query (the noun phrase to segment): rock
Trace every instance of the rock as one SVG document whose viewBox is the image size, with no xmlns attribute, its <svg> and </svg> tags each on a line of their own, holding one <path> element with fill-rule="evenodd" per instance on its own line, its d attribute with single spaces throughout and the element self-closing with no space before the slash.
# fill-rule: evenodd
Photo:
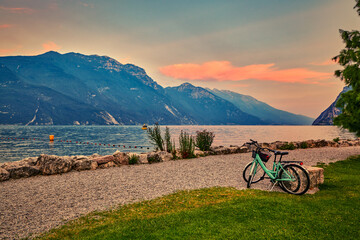
<svg viewBox="0 0 360 240">
<path fill-rule="evenodd" d="M 318 140 L 316 141 L 315 142 L 315 147 L 324 147 L 328 146 L 328 142 L 325 140 Z"/>
<path fill-rule="evenodd" d="M 139 163 L 144 164 L 148 164 L 148 162 L 147 155 L 149 154 L 143 153 L 142 154 L 138 154 L 139 158 Z"/>
<path fill-rule="evenodd" d="M 96 162 L 97 162 L 98 165 L 104 164 L 115 160 L 115 157 L 112 155 L 105 155 L 107 156 L 103 156 L 91 159 Z"/>
<path fill-rule="evenodd" d="M 113 155 L 114 159 L 114 163 L 118 165 L 129 165 L 129 161 L 130 159 L 129 155 L 128 155 L 125 153 L 118 151 L 116 151 Z"/>
<path fill-rule="evenodd" d="M 10 177 L 10 173 L 6 170 L 4 168 L 0 168 L 0 182 L 8 180 Z"/>
<path fill-rule="evenodd" d="M 103 168 L 101 169 L 115 167 L 117 166 L 113 161 L 109 161 L 111 162 L 108 162 L 99 166 L 99 168 Z"/>
<path fill-rule="evenodd" d="M 215 153 L 215 155 L 230 154 L 231 152 L 230 148 L 225 147 L 221 146 L 217 147 L 216 147 L 211 150 Z"/>
<path fill-rule="evenodd" d="M 92 159 L 84 158 L 86 159 L 79 159 L 75 160 L 74 164 L 73 165 L 73 169 L 78 171 L 87 170 L 94 170 L 98 167 L 98 163 Z"/>
<path fill-rule="evenodd" d="M 94 153 L 94 154 L 89 157 L 92 158 L 96 158 L 101 157 L 101 155 L 97 153 Z"/>
<path fill-rule="evenodd" d="M 161 159 L 162 162 L 164 162 L 172 160 L 173 158 L 172 154 L 165 151 L 161 151 L 157 152 L 157 153 Z"/>
<path fill-rule="evenodd" d="M 3 164 L 3 166 L 2 167 L 10 174 L 9 177 L 10 178 L 16 179 L 24 177 L 28 177 L 40 174 L 41 173 L 38 167 L 30 165 L 29 164 L 27 161 L 22 160 L 20 161 L 10 162 Z"/>
<path fill-rule="evenodd" d="M 247 147 L 243 146 L 241 147 L 240 148 L 239 153 L 247 153 L 249 151 Z"/>
<path fill-rule="evenodd" d="M 54 155 L 49 155 L 43 154 L 38 157 L 36 164 L 36 168 L 37 166 L 42 173 L 42 174 L 47 175 L 57 174 L 64 173 L 71 171 L 73 166 L 74 160 L 73 158 L 66 156 L 62 156 L 62 157 Z"/>
<path fill-rule="evenodd" d="M 322 168 L 316 167 L 304 166 L 308 172 L 309 173 L 310 181 L 310 185 L 309 192 L 312 193 L 319 191 L 318 187 L 319 185 L 324 183 L 324 169 Z"/>
<path fill-rule="evenodd" d="M 194 155 L 197 157 L 201 157 L 206 156 L 205 152 L 200 150 L 194 150 Z"/>
</svg>

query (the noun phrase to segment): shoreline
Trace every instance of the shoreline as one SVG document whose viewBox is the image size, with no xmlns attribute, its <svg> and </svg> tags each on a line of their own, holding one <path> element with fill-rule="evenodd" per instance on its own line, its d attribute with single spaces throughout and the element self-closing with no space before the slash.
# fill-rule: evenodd
<svg viewBox="0 0 360 240">
<path fill-rule="evenodd" d="M 66 221 L 74 219 L 93 211 L 101 211 L 125 204 L 152 199 L 181 190 L 188 190 L 218 186 L 222 187 L 234 187 L 238 189 L 245 189 L 246 185 L 242 178 L 243 167 L 251 160 L 251 152 L 241 154 L 215 155 L 179 161 L 169 161 L 156 164 L 126 165 L 128 166 L 101 169 L 97 171 L 72 171 L 68 173 L 46 176 L 39 175 L 34 177 L 0 182 L 0 238 L 20 238 L 27 237 L 31 234 L 38 234 L 60 225 Z M 335 148 L 330 147 L 293 150 L 286 156 L 285 160 L 303 160 L 305 165 L 315 165 L 319 162 L 327 163 L 343 160 L 352 155 L 360 155 L 360 146 Z M 255 189 L 268 189 L 268 182 L 263 181 L 253 185 Z"/>
</svg>

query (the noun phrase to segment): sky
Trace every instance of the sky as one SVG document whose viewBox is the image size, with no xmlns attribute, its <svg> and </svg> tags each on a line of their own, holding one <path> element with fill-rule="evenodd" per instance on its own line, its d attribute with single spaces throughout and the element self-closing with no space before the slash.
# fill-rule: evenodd
<svg viewBox="0 0 360 240">
<path fill-rule="evenodd" d="M 229 90 L 254 97 L 276 108 L 315 118 L 332 103 L 345 84 L 333 75 L 334 71 L 343 68 L 330 60 L 345 47 L 339 35 L 339 29 L 350 30 L 360 29 L 360 18 L 353 8 L 355 4 L 355 0 L 304 0 L 300 1 L 284 0 L 180 0 L 0 0 L 0 56 L 29 55 L 36 55 L 52 50 L 62 53 L 72 52 L 110 56 L 123 64 L 131 63 L 144 68 L 148 75 L 164 87 L 177 86 L 185 82 L 189 82 L 196 86 Z"/>
</svg>

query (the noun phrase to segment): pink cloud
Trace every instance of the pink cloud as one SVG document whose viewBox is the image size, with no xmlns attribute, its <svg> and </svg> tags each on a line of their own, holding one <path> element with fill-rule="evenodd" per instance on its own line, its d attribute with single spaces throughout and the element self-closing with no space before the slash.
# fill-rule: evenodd
<svg viewBox="0 0 360 240">
<path fill-rule="evenodd" d="M 178 79 L 191 80 L 201 80 L 224 81 L 237 81 L 249 79 L 263 80 L 283 82 L 298 83 L 317 84 L 312 79 L 325 79 L 333 75 L 332 73 L 328 73 L 312 71 L 305 68 L 277 69 L 274 63 L 266 64 L 257 64 L 240 67 L 235 67 L 228 61 L 212 61 L 210 62 L 206 62 L 202 64 L 191 64 L 193 63 L 178 64 L 161 67 L 160 72 L 164 75 Z"/>
<path fill-rule="evenodd" d="M 1 26 L 0 24 L 0 29 L 9 28 L 12 26 L 8 24 L 2 24 Z"/>
<path fill-rule="evenodd" d="M 331 59 L 321 62 L 314 62 L 310 63 L 311 65 L 320 66 L 324 66 L 335 65 L 336 63 L 336 61 L 334 61 Z"/>
<path fill-rule="evenodd" d="M 48 42 L 42 44 L 43 50 L 47 52 L 48 51 L 56 51 L 62 48 L 55 43 L 51 41 Z"/>
<path fill-rule="evenodd" d="M 12 13 L 24 13 L 28 14 L 33 12 L 33 9 L 27 8 L 15 8 L 0 6 L 0 10 L 1 10 Z"/>
<path fill-rule="evenodd" d="M 0 49 L 0 55 L 5 56 L 10 54 L 22 48 L 22 46 L 17 46 L 17 47 L 9 49 Z"/>
</svg>

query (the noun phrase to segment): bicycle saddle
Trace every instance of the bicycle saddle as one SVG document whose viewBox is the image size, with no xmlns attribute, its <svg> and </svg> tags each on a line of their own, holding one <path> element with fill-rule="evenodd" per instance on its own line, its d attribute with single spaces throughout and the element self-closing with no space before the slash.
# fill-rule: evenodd
<svg viewBox="0 0 360 240">
<path fill-rule="evenodd" d="M 288 155 L 288 152 L 286 152 L 274 151 L 274 154 L 277 155 Z"/>
</svg>

